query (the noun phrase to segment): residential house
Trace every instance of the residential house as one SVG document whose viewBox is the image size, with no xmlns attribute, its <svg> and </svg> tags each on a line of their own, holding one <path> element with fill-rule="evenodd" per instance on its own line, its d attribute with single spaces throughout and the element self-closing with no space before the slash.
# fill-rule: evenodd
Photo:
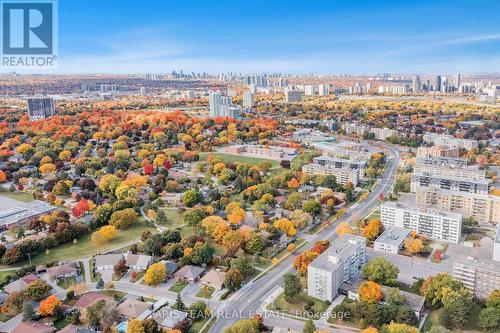
<svg viewBox="0 0 500 333">
<path fill-rule="evenodd" d="M 206 286 L 211 287 L 212 287 L 216 290 L 221 290 L 224 285 L 226 273 L 217 270 L 211 269 L 206 275 L 201 278 L 201 283 Z"/>
<path fill-rule="evenodd" d="M 151 304 L 132 299 L 128 299 L 118 305 L 117 310 L 120 316 L 126 319 L 137 319 L 142 320 L 148 317 L 151 313 Z"/>
<path fill-rule="evenodd" d="M 115 302 L 113 298 L 97 292 L 88 292 L 90 293 L 83 294 L 77 301 L 74 306 L 75 308 L 80 309 L 84 309 L 88 307 L 98 301 L 103 300 L 107 302 Z"/>
<path fill-rule="evenodd" d="M 190 265 L 186 265 L 179 270 L 174 274 L 174 278 L 176 281 L 183 280 L 187 281 L 190 283 L 194 283 L 198 281 L 203 273 L 204 273 L 205 269 L 200 267 Z"/>
<path fill-rule="evenodd" d="M 79 273 L 79 269 L 75 263 L 66 263 L 68 264 L 64 264 L 48 268 L 47 271 L 48 278 L 52 281 L 59 279 L 64 279 L 72 277 L 77 277 Z"/>
<path fill-rule="evenodd" d="M 153 262 L 153 257 L 151 256 L 139 254 L 134 254 L 130 252 L 129 252 L 125 255 L 126 259 L 126 263 L 129 268 L 135 270 L 146 270 Z"/>
<path fill-rule="evenodd" d="M 25 322 L 22 322 L 16 325 L 10 333 L 51 333 L 56 331 L 56 328 L 36 321 L 29 321 Z"/>
<path fill-rule="evenodd" d="M 187 313 L 182 311 L 176 310 L 169 307 L 164 307 L 160 309 L 160 310 L 153 314 L 152 318 L 163 328 L 167 329 L 171 329 L 175 327 L 179 322 L 187 318 Z"/>
<path fill-rule="evenodd" d="M 90 329 L 79 327 L 75 325 L 71 324 L 69 324 L 57 333 L 97 333 L 99 332 Z"/>
<path fill-rule="evenodd" d="M 99 271 L 108 270 L 112 270 L 115 264 L 117 264 L 122 258 L 123 260 L 123 255 L 121 254 L 107 254 L 103 255 L 97 255 L 94 257 L 95 263 L 95 270 Z"/>
<path fill-rule="evenodd" d="M 27 288 L 32 282 L 38 281 L 41 279 L 40 278 L 34 275 L 30 274 L 12 282 L 5 286 L 4 287 L 4 291 L 8 294 L 10 294 L 16 292 L 20 292 Z"/>
</svg>

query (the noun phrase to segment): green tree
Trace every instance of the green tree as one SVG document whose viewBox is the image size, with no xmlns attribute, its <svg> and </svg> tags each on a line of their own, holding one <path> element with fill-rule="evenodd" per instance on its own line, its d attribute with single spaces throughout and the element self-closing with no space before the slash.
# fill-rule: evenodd
<svg viewBox="0 0 500 333">
<path fill-rule="evenodd" d="M 193 208 L 191 209 L 186 211 L 183 215 L 183 222 L 192 227 L 198 227 L 201 222 L 207 215 L 204 209 L 202 208 Z"/>
<path fill-rule="evenodd" d="M 23 303 L 22 310 L 22 321 L 29 321 L 33 320 L 36 316 L 36 315 L 33 304 L 31 301 L 27 301 Z"/>
<path fill-rule="evenodd" d="M 302 286 L 299 279 L 295 274 L 291 273 L 287 273 L 284 277 L 284 286 L 283 284 L 284 291 L 284 296 L 286 301 L 290 303 L 292 303 L 296 301 L 302 289 Z"/>
<path fill-rule="evenodd" d="M 138 215 L 133 208 L 127 208 L 126 209 L 120 210 L 113 213 L 109 221 L 109 224 L 116 227 L 118 229 L 124 229 L 134 223 L 138 220 Z"/>
<path fill-rule="evenodd" d="M 303 329 L 303 333 L 314 333 L 316 330 L 316 328 L 313 321 L 310 318 L 305 324 Z"/>
<path fill-rule="evenodd" d="M 159 210 L 156 217 L 156 222 L 160 224 L 168 224 L 168 222 L 169 222 L 165 212 L 163 210 Z"/>
<path fill-rule="evenodd" d="M 178 292 L 176 300 L 173 306 L 173 308 L 174 308 L 180 311 L 184 311 L 186 308 L 186 307 L 179 293 Z"/>
<path fill-rule="evenodd" d="M 237 322 L 233 325 L 229 327 L 224 330 L 224 333 L 259 333 L 259 322 L 255 319 L 245 319 Z"/>
<path fill-rule="evenodd" d="M 303 210 L 308 213 L 312 215 L 317 215 L 321 213 L 322 208 L 320 202 L 312 198 L 307 200 L 303 203 Z"/>
<path fill-rule="evenodd" d="M 383 257 L 375 257 L 366 264 L 363 268 L 363 275 L 364 279 L 373 281 L 383 285 L 392 286 L 397 285 L 397 279 L 399 272 L 399 268 L 393 264 Z"/>
<path fill-rule="evenodd" d="M 254 254 L 261 253 L 264 247 L 264 242 L 261 236 L 256 233 L 253 233 L 252 235 L 245 245 L 245 248 L 249 253 Z"/>
<path fill-rule="evenodd" d="M 230 267 L 235 269 L 239 271 L 243 276 L 244 278 L 248 278 L 254 271 L 254 269 L 249 259 L 243 255 L 239 255 L 238 257 L 230 260 Z"/>
<path fill-rule="evenodd" d="M 225 277 L 225 281 L 224 284 L 227 289 L 234 291 L 240 288 L 241 285 L 243 280 L 243 277 L 240 271 L 236 269 L 232 268 L 230 268 L 227 272 Z"/>
<path fill-rule="evenodd" d="M 469 316 L 473 305 L 472 297 L 460 295 L 452 301 L 444 306 L 444 309 L 442 317 L 442 321 L 446 327 L 451 328 L 462 328 L 468 321 Z"/>
<path fill-rule="evenodd" d="M 479 319 L 479 326 L 485 330 L 485 331 L 496 332 L 500 331 L 500 307 L 487 307 L 480 312 Z"/>
<path fill-rule="evenodd" d="M 200 199 L 199 194 L 195 191 L 193 190 L 189 190 L 185 192 L 182 198 L 183 204 L 188 207 L 192 207 L 198 203 L 199 203 Z"/>
</svg>

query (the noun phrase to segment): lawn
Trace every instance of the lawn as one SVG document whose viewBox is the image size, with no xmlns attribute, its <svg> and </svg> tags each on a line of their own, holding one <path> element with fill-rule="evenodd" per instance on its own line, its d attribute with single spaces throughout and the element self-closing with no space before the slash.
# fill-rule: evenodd
<svg viewBox="0 0 500 333">
<path fill-rule="evenodd" d="M 166 216 L 168 221 L 165 225 L 166 226 L 172 228 L 176 228 L 181 227 L 183 226 L 182 213 L 179 213 L 177 208 L 160 208 L 160 210 L 164 212 Z"/>
<path fill-rule="evenodd" d="M 117 301 L 121 299 L 127 295 L 125 292 L 123 292 L 112 290 L 104 290 L 102 293 L 107 296 L 112 297 Z"/>
<path fill-rule="evenodd" d="M 270 162 L 272 166 L 272 167 L 279 166 L 280 162 L 279 161 L 253 157 L 229 154 L 213 152 L 214 153 L 204 153 L 200 154 L 200 160 L 206 160 L 208 154 L 211 154 L 213 158 L 214 157 L 220 157 L 225 163 L 228 162 L 241 162 L 254 165 L 257 165 L 264 161 Z"/>
<path fill-rule="evenodd" d="M 216 318 L 214 318 L 210 319 L 210 317 L 203 320 L 201 320 L 194 322 L 188 330 L 187 333 L 200 333 L 207 332 L 210 327 L 215 323 Z M 202 328 L 209 319 L 210 321 L 205 330 L 202 332 L 201 330 Z"/>
<path fill-rule="evenodd" d="M 32 258 L 33 265 L 37 265 L 50 262 L 80 258 L 89 257 L 95 254 L 108 252 L 113 249 L 117 249 L 128 245 L 134 241 L 139 240 L 141 235 L 144 230 L 148 230 L 153 233 L 157 232 L 157 229 L 149 227 L 142 223 L 135 223 L 127 229 L 118 231 L 116 238 L 106 243 L 97 245 L 91 243 L 91 235 L 87 234 L 79 239 L 77 245 L 70 242 L 51 249 L 49 254 L 41 253 Z"/>
<path fill-rule="evenodd" d="M 274 301 L 274 302 L 268 305 L 268 309 L 271 310 L 282 311 L 289 314 L 294 316 L 319 319 L 324 312 L 325 312 L 329 305 L 322 301 L 314 298 L 302 292 L 295 303 L 290 303 L 286 301 L 283 294 L 279 295 Z M 310 311 L 305 309 L 310 306 Z"/>
<path fill-rule="evenodd" d="M 215 291 L 215 288 L 211 287 L 202 286 L 199 291 L 196 295 L 196 297 L 206 298 L 207 299 L 211 299 Z"/>
<path fill-rule="evenodd" d="M 15 271 L 1 271 L 0 274 L 0 285 L 2 285 L 7 284 L 11 277 L 15 276 Z"/>
<path fill-rule="evenodd" d="M 189 283 L 186 281 L 179 280 L 173 285 L 169 288 L 169 291 L 176 292 L 176 293 L 180 293 Z"/>
<path fill-rule="evenodd" d="M 3 196 L 12 199 L 18 200 L 24 202 L 30 202 L 34 200 L 33 195 L 29 193 L 21 192 L 8 192 L 0 191 L 0 196 Z"/>
<path fill-rule="evenodd" d="M 478 322 L 479 314 L 482 309 L 479 305 L 473 303 L 473 308 L 465 326 L 463 329 L 469 333 L 480 332 L 481 328 L 478 326 Z M 426 319 L 422 328 L 422 332 L 426 332 L 433 326 L 442 325 L 441 320 L 443 311 L 443 307 L 438 309 L 431 310 L 429 314 Z"/>
</svg>

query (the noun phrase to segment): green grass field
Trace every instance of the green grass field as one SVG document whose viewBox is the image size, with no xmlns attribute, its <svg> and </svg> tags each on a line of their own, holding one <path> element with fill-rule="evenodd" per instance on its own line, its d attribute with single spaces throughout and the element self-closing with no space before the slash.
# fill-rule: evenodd
<svg viewBox="0 0 500 333">
<path fill-rule="evenodd" d="M 186 281 L 179 280 L 173 285 L 169 288 L 169 291 L 176 292 L 176 293 L 180 293 L 189 283 Z"/>
<path fill-rule="evenodd" d="M 80 258 L 89 257 L 95 254 L 104 253 L 113 249 L 124 247 L 134 241 L 139 240 L 141 235 L 144 230 L 148 230 L 153 233 L 158 232 L 156 228 L 147 227 L 144 223 L 138 222 L 124 230 L 119 230 L 115 239 L 103 244 L 92 244 L 90 234 L 85 235 L 79 239 L 77 245 L 70 242 L 51 249 L 49 255 L 41 253 L 32 258 L 32 264 L 37 265 L 54 261 L 66 260 Z"/>
<path fill-rule="evenodd" d="M 6 197 L 12 199 L 18 200 L 24 202 L 30 202 L 34 200 L 33 195 L 29 193 L 19 192 L 8 192 L 0 191 L 0 196 Z"/>
<path fill-rule="evenodd" d="M 280 162 L 279 161 L 260 158 L 244 156 L 213 152 L 211 153 L 204 153 L 200 154 L 200 160 L 206 160 L 208 154 L 211 154 L 213 158 L 214 157 L 220 157 L 223 161 L 224 162 L 242 162 L 254 165 L 258 165 L 260 163 L 264 161 L 267 161 L 271 163 L 272 167 L 279 166 Z"/>
<path fill-rule="evenodd" d="M 160 210 L 164 212 L 167 218 L 168 222 L 165 226 L 171 228 L 173 228 L 182 227 L 183 225 L 182 217 L 182 213 L 179 213 L 177 208 L 165 207 L 167 208 L 160 208 Z"/>
<path fill-rule="evenodd" d="M 303 293 L 301 293 L 295 303 L 291 303 L 287 302 L 284 298 L 284 294 L 279 295 L 274 301 L 274 302 L 268 305 L 268 309 L 282 311 L 294 316 L 311 318 L 319 319 L 322 314 L 329 307 L 326 303 L 320 300 L 314 298 Z M 313 301 L 314 305 L 310 308 L 314 309 L 314 314 L 309 313 L 305 310 L 305 306 L 308 301 Z"/>
</svg>

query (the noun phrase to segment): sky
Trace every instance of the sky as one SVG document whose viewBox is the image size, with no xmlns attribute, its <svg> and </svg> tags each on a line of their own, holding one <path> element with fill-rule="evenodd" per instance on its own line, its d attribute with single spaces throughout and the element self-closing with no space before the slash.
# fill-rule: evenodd
<svg viewBox="0 0 500 333">
<path fill-rule="evenodd" d="M 213 0 L 200 1 L 186 0 L 59 0 L 59 73 L 163 73 L 175 70 L 216 73 L 233 71 L 247 73 L 275 72 L 332 74 L 393 73 L 457 73 L 500 72 L 500 0 L 433 0 L 366 1 L 332 0 L 297 1 Z"/>
</svg>

